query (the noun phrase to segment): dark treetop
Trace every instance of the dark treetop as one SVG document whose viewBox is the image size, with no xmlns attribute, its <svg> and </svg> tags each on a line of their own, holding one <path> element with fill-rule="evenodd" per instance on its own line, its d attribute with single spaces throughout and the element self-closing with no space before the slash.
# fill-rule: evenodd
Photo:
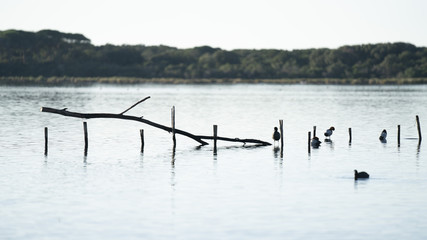
<svg viewBox="0 0 427 240">
<path fill-rule="evenodd" d="M 83 77 L 109 77 L 113 76 L 147 78 L 184 78 L 188 79 L 207 78 L 276 79 L 287 78 L 427 78 L 427 49 L 403 42 L 345 46 L 335 49 L 311 49 L 290 51 L 269 49 L 261 50 L 249 50 L 241 49 L 229 51 L 205 46 L 183 49 L 165 46 L 125 45 L 118 46 L 112 45 L 95 46 L 91 44 L 90 40 L 81 34 L 72 34 L 49 30 L 45 30 L 37 32 L 29 32 L 14 30 L 0 31 L 0 77 L 17 76 L 47 77 L 56 76 Z"/>
</svg>

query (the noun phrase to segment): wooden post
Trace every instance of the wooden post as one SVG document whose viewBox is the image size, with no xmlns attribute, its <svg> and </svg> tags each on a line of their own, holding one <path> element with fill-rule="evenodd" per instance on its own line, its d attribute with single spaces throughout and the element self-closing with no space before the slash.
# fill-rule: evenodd
<svg viewBox="0 0 427 240">
<path fill-rule="evenodd" d="M 398 130 L 397 137 L 398 147 L 400 147 L 400 125 L 397 126 Z"/>
<path fill-rule="evenodd" d="M 175 128 L 175 106 L 173 106 L 171 110 L 171 119 L 172 135 L 174 149 L 176 147 L 176 143 Z"/>
<path fill-rule="evenodd" d="M 351 145 L 352 141 L 352 129 L 350 128 L 348 129 L 349 135 L 349 142 Z"/>
<path fill-rule="evenodd" d="M 308 132 L 308 153 L 312 152 L 311 151 L 310 140 L 311 142 L 311 132 Z"/>
<path fill-rule="evenodd" d="M 420 116 L 416 115 L 416 119 L 418 132 L 419 139 L 419 143 L 421 143 L 422 139 L 421 130 L 420 124 L 419 117 Z"/>
<path fill-rule="evenodd" d="M 283 120 L 279 120 L 280 131 L 280 135 L 281 139 L 280 137 L 281 145 L 281 153 L 283 154 L 284 143 L 284 139 L 283 126 Z"/>
<path fill-rule="evenodd" d="M 313 126 L 313 138 L 316 137 L 316 126 Z"/>
<path fill-rule="evenodd" d="M 145 146 L 144 137 L 144 129 L 140 129 L 141 146 L 141 153 L 145 152 L 144 151 L 144 144 Z"/>
<path fill-rule="evenodd" d="M 88 135 L 87 126 L 87 122 L 83 122 L 84 134 L 85 147 L 84 148 L 84 154 L 86 157 L 88 150 Z"/>
<path fill-rule="evenodd" d="M 217 153 L 217 133 L 218 127 L 217 125 L 213 125 L 213 129 L 214 145 L 214 149 L 213 151 L 215 156 Z"/>
<path fill-rule="evenodd" d="M 46 126 L 44 129 L 45 144 L 45 148 L 44 155 L 47 155 L 48 153 L 48 129 Z"/>
</svg>

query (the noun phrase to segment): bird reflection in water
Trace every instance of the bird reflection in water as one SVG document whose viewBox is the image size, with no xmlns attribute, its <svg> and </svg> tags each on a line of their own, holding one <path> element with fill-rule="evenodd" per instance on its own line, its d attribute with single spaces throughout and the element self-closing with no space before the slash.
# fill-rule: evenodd
<svg viewBox="0 0 427 240">
<path fill-rule="evenodd" d="M 275 159 L 279 158 L 280 148 L 279 146 L 274 146 L 273 149 L 274 157 Z"/>
</svg>

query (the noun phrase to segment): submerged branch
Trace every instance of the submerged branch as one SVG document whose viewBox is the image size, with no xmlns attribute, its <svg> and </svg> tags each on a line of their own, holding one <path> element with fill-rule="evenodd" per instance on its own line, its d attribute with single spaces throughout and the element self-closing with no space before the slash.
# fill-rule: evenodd
<svg viewBox="0 0 427 240">
<path fill-rule="evenodd" d="M 141 122 L 146 124 L 166 131 L 170 133 L 172 130 L 172 128 L 151 121 L 143 118 L 134 116 L 118 114 L 108 113 L 84 113 L 72 112 L 62 109 L 57 109 L 46 107 L 42 107 L 40 112 L 45 112 L 63 115 L 64 116 L 80 118 L 86 119 L 99 118 L 113 118 L 118 119 L 131 120 Z M 204 141 L 199 137 L 185 131 L 177 129 L 175 129 L 175 133 L 183 135 L 193 139 L 203 145 L 208 145 L 208 143 Z"/>
<path fill-rule="evenodd" d="M 221 137 L 217 137 L 217 140 L 219 140 L 233 142 L 241 142 L 245 144 L 248 143 L 253 143 L 262 145 L 266 146 L 268 145 L 272 145 L 271 143 L 255 139 L 247 139 L 233 138 Z M 210 140 L 214 140 L 214 137 L 212 136 L 198 136 L 199 138 L 204 139 Z"/>
<path fill-rule="evenodd" d="M 172 132 L 172 128 L 151 121 L 140 117 L 133 116 L 127 115 L 123 115 L 123 113 L 118 114 L 108 113 L 82 113 L 67 111 L 67 109 L 57 109 L 46 107 L 42 107 L 40 112 L 45 112 L 63 115 L 63 116 L 79 118 L 87 119 L 100 118 L 111 118 L 127 120 L 131 120 L 141 122 L 154 127 L 164 130 L 168 132 Z M 214 136 L 203 136 L 195 135 L 185 131 L 175 128 L 175 133 L 183 135 L 192 139 L 198 142 L 202 145 L 207 145 L 209 144 L 202 139 L 214 140 Z M 272 144 L 270 143 L 255 139 L 241 139 L 237 138 L 217 137 L 217 140 L 227 141 L 232 142 L 253 143 L 265 146 Z M 139 103 L 148 98 L 148 97 L 138 102 Z"/>
</svg>

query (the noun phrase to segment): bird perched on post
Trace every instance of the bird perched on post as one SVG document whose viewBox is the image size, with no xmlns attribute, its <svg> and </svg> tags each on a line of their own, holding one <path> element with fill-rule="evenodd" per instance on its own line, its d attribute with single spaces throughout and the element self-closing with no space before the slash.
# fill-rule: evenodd
<svg viewBox="0 0 427 240">
<path fill-rule="evenodd" d="M 363 172 L 359 172 L 356 170 L 354 170 L 354 176 L 355 180 L 361 179 L 365 179 L 369 178 L 369 174 L 365 172 L 361 171 Z"/>
<path fill-rule="evenodd" d="M 278 132 L 278 128 L 276 127 L 274 127 L 274 132 L 272 137 L 274 141 L 274 143 L 277 141 L 279 141 L 281 137 L 280 133 Z"/>
<path fill-rule="evenodd" d="M 383 141 L 386 140 L 387 135 L 387 131 L 384 129 L 381 133 L 380 138 L 379 136 L 379 140 Z"/>
<path fill-rule="evenodd" d="M 330 137 L 333 133 L 333 132 L 335 129 L 332 125 L 329 129 L 328 128 L 324 134 L 325 136 L 330 138 Z"/>
</svg>

